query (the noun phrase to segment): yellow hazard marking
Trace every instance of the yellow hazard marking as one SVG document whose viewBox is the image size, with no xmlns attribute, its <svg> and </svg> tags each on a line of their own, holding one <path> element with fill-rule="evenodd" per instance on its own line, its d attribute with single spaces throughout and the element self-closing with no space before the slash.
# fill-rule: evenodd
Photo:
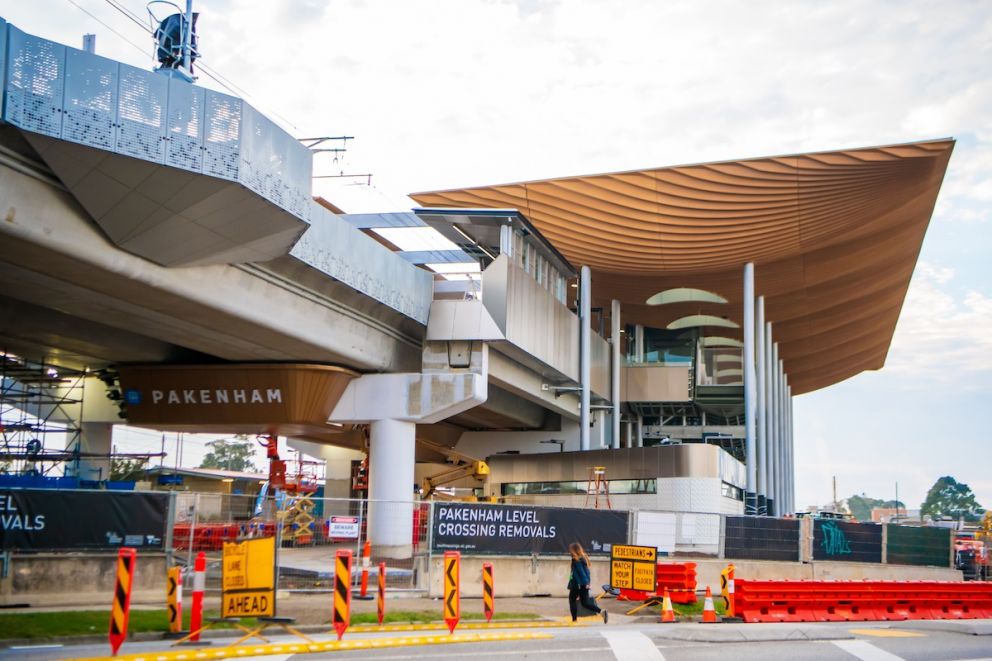
<svg viewBox="0 0 992 661">
<path fill-rule="evenodd" d="M 250 645 L 177 651 L 155 652 L 122 655 L 115 657 L 92 657 L 75 661 L 187 661 L 281 654 L 298 654 L 352 650 L 360 650 L 443 644 L 551 639 L 553 635 L 545 633 L 480 633 L 431 636 L 410 636 L 393 638 L 360 639 L 307 643 L 290 643 L 263 645 Z"/>
<path fill-rule="evenodd" d="M 925 637 L 927 634 L 911 631 L 900 630 L 892 629 L 849 629 L 850 634 L 879 637 Z"/>
<path fill-rule="evenodd" d="M 459 624 L 459 630 L 463 629 L 476 630 L 501 629 L 556 628 L 562 626 L 562 619 L 551 621 L 514 622 L 511 621 L 486 623 L 485 622 L 463 623 Z M 447 630 L 447 625 L 440 624 L 403 624 L 381 625 L 357 625 L 349 627 L 349 631 L 354 633 L 371 632 L 427 631 Z M 599 616 L 590 616 L 589 619 L 599 619 Z"/>
</svg>

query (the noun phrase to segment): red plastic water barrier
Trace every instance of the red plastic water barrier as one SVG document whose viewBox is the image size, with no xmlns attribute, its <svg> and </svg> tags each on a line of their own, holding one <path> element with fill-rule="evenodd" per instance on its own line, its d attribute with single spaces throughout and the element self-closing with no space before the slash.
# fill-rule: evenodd
<svg viewBox="0 0 992 661">
<path fill-rule="evenodd" d="M 673 603 L 693 603 L 697 602 L 696 591 L 696 563 L 678 563 L 656 564 L 656 584 L 654 593 L 639 590 L 621 589 L 617 599 L 631 601 L 642 601 L 661 597 L 666 588 L 669 592 L 670 598 Z"/>
<path fill-rule="evenodd" d="M 971 619 L 992 617 L 992 583 L 920 581 L 820 581 L 753 580 L 736 578 L 735 583 L 736 614 L 748 622 L 885 621 L 894 621 L 912 619 Z"/>
</svg>

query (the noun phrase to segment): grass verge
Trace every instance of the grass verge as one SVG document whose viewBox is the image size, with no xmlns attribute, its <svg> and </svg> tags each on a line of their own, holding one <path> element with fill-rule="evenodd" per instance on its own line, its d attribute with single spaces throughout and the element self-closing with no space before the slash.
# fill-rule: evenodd
<svg viewBox="0 0 992 661">
<path fill-rule="evenodd" d="M 91 635 L 106 635 L 109 625 L 109 613 L 105 611 L 54 611 L 33 613 L 0 613 L 0 639 L 44 639 L 68 636 Z M 135 609 L 130 612 L 128 633 L 149 632 L 165 632 L 168 628 L 167 612 L 163 610 L 153 610 Z M 438 611 L 387 611 L 383 623 L 395 624 L 439 622 L 443 619 Z M 493 620 L 535 620 L 540 616 L 530 613 L 496 612 Z M 373 613 L 352 613 L 351 624 L 377 624 L 377 616 Z M 461 616 L 461 621 L 484 621 L 483 613 L 464 612 Z M 189 609 L 184 609 L 184 629 L 189 630 Z M 216 617 L 220 614 L 215 611 L 205 611 L 204 618 Z M 254 624 L 254 619 L 248 618 L 241 622 L 247 626 Z M 214 628 L 232 628 L 231 624 L 218 624 Z"/>
</svg>

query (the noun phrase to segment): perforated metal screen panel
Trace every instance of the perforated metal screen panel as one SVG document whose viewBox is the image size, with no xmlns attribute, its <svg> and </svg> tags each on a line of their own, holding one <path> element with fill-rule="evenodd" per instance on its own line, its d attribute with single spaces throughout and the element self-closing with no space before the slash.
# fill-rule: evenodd
<svg viewBox="0 0 992 661">
<path fill-rule="evenodd" d="M 729 559 L 746 559 L 799 561 L 799 521 L 754 517 L 728 517 L 726 519 L 724 556 Z"/>
<path fill-rule="evenodd" d="M 943 528 L 912 527 L 896 525 L 887 525 L 887 563 L 892 564 L 950 566 L 951 530 Z"/>
<path fill-rule="evenodd" d="M 8 26 L 8 41 L 7 79 L 5 83 L 5 96 L 4 119 L 22 128 L 53 137 L 61 137 L 62 127 L 62 109 L 65 57 L 65 46 L 29 35 L 12 26 Z"/>
<path fill-rule="evenodd" d="M 164 163 L 166 147 L 166 120 L 169 86 L 169 79 L 154 73 L 121 64 L 119 74 L 119 105 L 117 139 L 117 152 L 158 163 Z"/>
<path fill-rule="evenodd" d="M 171 78 L 168 84 L 167 140 L 166 155 L 166 164 L 195 172 L 203 172 L 203 135 L 205 104 L 205 90 Z"/>
<path fill-rule="evenodd" d="M 226 179 L 237 180 L 239 171 L 239 152 L 242 115 L 242 103 L 240 99 L 209 90 L 206 90 L 206 116 L 204 138 L 204 154 L 203 173 Z"/>
<path fill-rule="evenodd" d="M 240 183 L 304 221 L 310 220 L 312 158 L 309 150 L 281 128 L 236 97 L 204 89 L 180 80 L 131 66 L 27 34 L 3 22 L 0 28 L 9 44 L 0 63 L 6 73 L 3 116 L 6 121 L 25 130 Z"/>
</svg>

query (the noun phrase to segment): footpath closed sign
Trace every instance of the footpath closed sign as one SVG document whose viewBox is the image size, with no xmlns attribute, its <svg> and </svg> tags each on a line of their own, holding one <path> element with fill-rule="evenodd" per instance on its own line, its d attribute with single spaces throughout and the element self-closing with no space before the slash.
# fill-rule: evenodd
<svg viewBox="0 0 992 661">
<path fill-rule="evenodd" d="M 654 592 L 656 584 L 656 571 L 657 551 L 656 547 L 622 545 L 613 545 L 611 553 L 611 571 L 610 585 L 614 588 L 628 589 L 649 592 Z"/>
<path fill-rule="evenodd" d="M 225 542 L 223 547 L 222 568 L 222 617 L 241 617 L 274 616 L 275 612 L 274 584 L 275 574 L 275 537 L 268 537 L 236 543 Z"/>
</svg>

